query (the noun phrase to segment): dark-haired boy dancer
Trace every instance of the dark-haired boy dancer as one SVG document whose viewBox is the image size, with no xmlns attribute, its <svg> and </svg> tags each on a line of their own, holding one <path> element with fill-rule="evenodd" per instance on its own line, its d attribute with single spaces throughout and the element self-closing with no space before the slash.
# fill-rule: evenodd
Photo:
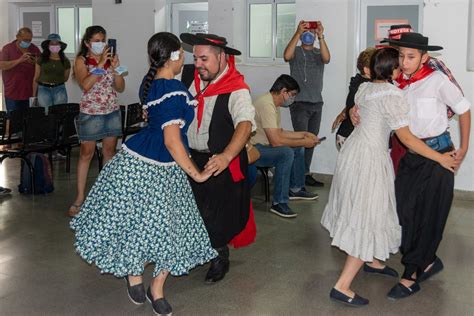
<svg viewBox="0 0 474 316">
<path fill-rule="evenodd" d="M 401 161 L 395 183 L 398 215 L 402 229 L 402 260 L 405 270 L 400 281 L 386 295 L 393 300 L 410 296 L 420 290 L 419 283 L 429 278 L 443 269 L 442 261 L 436 256 L 453 198 L 454 174 L 436 163 L 416 154 L 408 152 Z M 397 39 L 385 39 L 390 44 L 399 47 L 402 74 L 397 81 L 410 105 L 410 129 L 413 134 L 423 140 L 434 149 L 440 152 L 452 151 L 453 146 L 448 129 L 448 117 L 446 109 L 448 105 L 458 116 L 461 135 L 460 148 L 454 153 L 459 166 L 468 151 L 470 128 L 470 104 L 457 87 L 442 73 L 434 70 L 426 64 L 429 58 L 427 51 L 439 50 L 443 47 L 428 45 L 428 38 L 418 33 L 404 33 Z"/>
</svg>

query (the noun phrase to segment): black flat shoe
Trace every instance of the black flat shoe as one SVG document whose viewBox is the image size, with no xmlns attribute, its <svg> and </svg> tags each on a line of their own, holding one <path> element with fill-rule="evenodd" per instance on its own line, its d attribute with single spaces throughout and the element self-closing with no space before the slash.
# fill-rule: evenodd
<svg viewBox="0 0 474 316">
<path fill-rule="evenodd" d="M 310 175 L 306 175 L 305 178 L 305 185 L 309 186 L 318 187 L 323 187 L 324 185 L 324 183 L 320 182 L 315 179 Z"/>
<path fill-rule="evenodd" d="M 359 295 L 355 294 L 353 299 L 350 297 L 337 290 L 333 287 L 329 295 L 330 299 L 339 303 L 354 307 L 360 307 L 369 304 L 369 300 L 359 296 Z"/>
<path fill-rule="evenodd" d="M 149 287 L 147 291 L 146 296 L 150 303 L 152 303 L 153 311 L 154 309 L 155 314 L 160 315 L 172 315 L 172 308 L 165 298 L 161 298 L 154 300 L 151 292 L 151 288 Z"/>
<path fill-rule="evenodd" d="M 387 297 L 394 300 L 405 298 L 410 296 L 416 293 L 421 289 L 418 283 L 416 282 L 409 287 L 407 287 L 400 283 L 398 283 L 388 292 Z"/>
<path fill-rule="evenodd" d="M 379 269 L 368 266 L 370 265 L 364 264 L 363 269 L 364 272 L 371 273 L 379 274 L 389 276 L 398 278 L 398 272 L 392 268 L 386 265 L 383 269 Z"/>
<path fill-rule="evenodd" d="M 444 269 L 444 266 L 441 260 L 437 257 L 433 263 L 433 264 L 429 270 L 425 272 L 422 273 L 417 279 L 418 283 L 425 281 L 434 275 L 438 273 Z"/>
<path fill-rule="evenodd" d="M 128 277 L 125 277 L 125 278 L 127 285 L 127 289 L 128 295 L 130 299 L 134 304 L 139 305 L 143 304 L 146 300 L 146 296 L 144 287 L 143 283 L 132 286 L 131 286 L 129 282 Z"/>
<path fill-rule="evenodd" d="M 212 284 L 217 282 L 223 279 L 229 270 L 230 263 L 229 260 L 229 250 L 227 246 L 219 248 L 216 248 L 218 255 L 217 257 L 211 260 L 211 264 L 204 281 L 208 284 Z"/>
<path fill-rule="evenodd" d="M 212 260 L 211 261 L 211 265 L 206 275 L 205 280 L 206 283 L 211 284 L 215 283 L 223 279 L 228 271 L 229 271 L 229 261 L 218 257 Z"/>
</svg>

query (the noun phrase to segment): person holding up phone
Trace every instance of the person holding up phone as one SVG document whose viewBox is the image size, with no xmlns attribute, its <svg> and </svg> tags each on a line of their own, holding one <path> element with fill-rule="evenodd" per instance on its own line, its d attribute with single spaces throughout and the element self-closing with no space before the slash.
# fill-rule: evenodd
<svg viewBox="0 0 474 316">
<path fill-rule="evenodd" d="M 114 70 L 120 65 L 118 55 L 111 56 L 110 47 L 106 47 L 106 32 L 103 27 L 96 25 L 87 28 L 81 42 L 80 50 L 75 60 L 75 76 L 83 92 L 80 103 L 80 112 L 77 122 L 77 132 L 81 143 L 77 171 L 77 196 L 68 211 L 69 216 L 77 215 L 85 198 L 85 189 L 87 176 L 90 163 L 95 151 L 97 141 L 102 140 L 102 150 L 104 165 L 115 155 L 118 136 L 122 136 L 122 123 L 117 93 L 125 90 L 125 82 L 123 77 Z"/>
<path fill-rule="evenodd" d="M 318 136 L 319 133 L 323 103 L 322 93 L 323 81 L 324 65 L 330 63 L 330 53 L 325 40 L 323 24 L 319 21 L 300 21 L 296 31 L 284 51 L 284 58 L 286 62 L 289 62 L 291 75 L 297 82 L 300 88 L 300 93 L 296 96 L 295 101 L 290 107 L 290 111 L 293 128 L 296 131 L 308 132 Z M 305 148 L 305 184 L 312 186 L 323 186 L 323 183 L 317 181 L 311 176 L 310 169 L 314 147 Z M 317 37 L 319 44 L 319 48 L 313 46 Z M 296 45 L 301 41 L 301 46 Z"/>
<path fill-rule="evenodd" d="M 35 64 L 37 58 L 41 53 L 37 46 L 31 43 L 33 35 L 30 28 L 24 27 L 17 31 L 16 39 L 3 47 L 0 53 L 0 70 L 2 70 L 2 75 L 4 86 L 4 92 L 6 104 L 6 108 L 8 112 L 15 110 L 25 109 L 29 107 L 29 98 L 33 96 L 32 85 L 35 72 Z"/>
<path fill-rule="evenodd" d="M 295 79 L 288 75 L 282 74 L 274 83 L 269 92 L 257 98 L 253 103 L 255 107 L 255 118 L 257 126 L 256 134 L 249 141 L 259 150 L 261 157 L 254 163 L 258 167 L 275 167 L 273 201 L 269 211 L 284 218 L 293 218 L 298 215 L 288 206 L 289 200 L 317 200 L 319 195 L 305 190 L 305 183 L 304 148 L 313 148 L 323 140 L 309 132 L 295 132 L 282 129 L 281 124 L 280 107 L 287 107 L 294 102 L 294 99 L 301 89 Z"/>
</svg>

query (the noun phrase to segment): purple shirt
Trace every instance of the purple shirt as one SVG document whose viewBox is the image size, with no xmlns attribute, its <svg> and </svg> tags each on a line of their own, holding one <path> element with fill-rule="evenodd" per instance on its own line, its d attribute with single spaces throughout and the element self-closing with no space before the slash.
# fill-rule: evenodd
<svg viewBox="0 0 474 316">
<path fill-rule="evenodd" d="M 5 97 L 14 100 L 26 100 L 33 95 L 32 90 L 32 86 L 35 70 L 35 62 L 32 63 L 25 61 L 10 69 L 1 71 L 4 84 L 4 89 Z M 16 40 L 3 47 L 0 53 L 0 61 L 11 61 L 20 58 L 23 54 L 19 47 L 17 46 Z M 27 51 L 38 58 L 41 53 L 37 46 L 32 44 L 28 47 Z"/>
</svg>

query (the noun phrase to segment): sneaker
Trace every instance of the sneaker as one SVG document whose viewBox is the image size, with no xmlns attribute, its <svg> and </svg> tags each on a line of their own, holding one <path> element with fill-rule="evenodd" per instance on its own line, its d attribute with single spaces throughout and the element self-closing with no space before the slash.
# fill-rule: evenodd
<svg viewBox="0 0 474 316">
<path fill-rule="evenodd" d="M 2 196 L 7 195 L 11 193 L 11 189 L 6 188 L 2 187 L 0 187 L 0 196 Z"/>
<path fill-rule="evenodd" d="M 305 185 L 310 186 L 319 187 L 323 187 L 324 185 L 324 183 L 320 182 L 315 179 L 309 174 L 305 176 Z"/>
<path fill-rule="evenodd" d="M 289 199 L 292 200 L 317 200 L 319 197 L 319 195 L 315 193 L 309 192 L 303 187 L 302 189 L 301 189 L 297 192 L 292 192 L 290 189 L 289 195 Z"/>
<path fill-rule="evenodd" d="M 297 216 L 297 214 L 292 211 L 289 206 L 285 203 L 280 203 L 278 204 L 273 204 L 270 209 L 270 213 L 271 212 L 279 216 L 286 218 L 293 218 Z"/>
</svg>

